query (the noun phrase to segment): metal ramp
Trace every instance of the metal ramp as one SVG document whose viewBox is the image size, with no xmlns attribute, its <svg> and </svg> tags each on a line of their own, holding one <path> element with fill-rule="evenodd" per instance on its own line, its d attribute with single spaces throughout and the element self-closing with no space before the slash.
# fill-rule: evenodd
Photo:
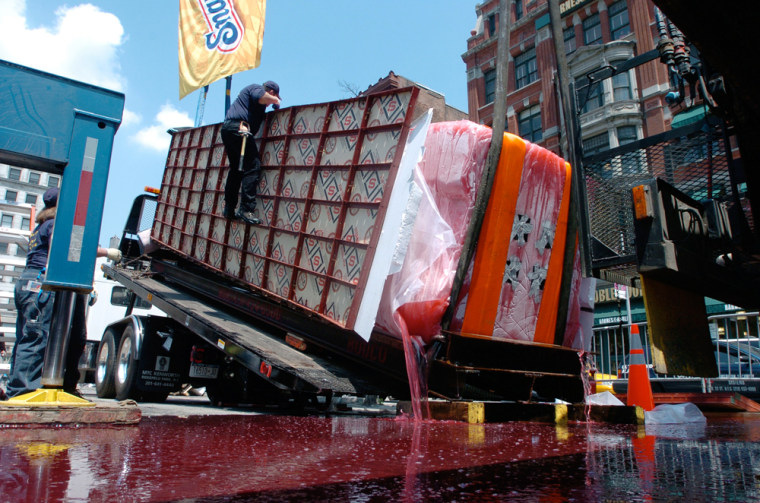
<svg viewBox="0 0 760 503">
<path fill-rule="evenodd" d="M 106 267 L 106 274 L 134 291 L 137 295 L 148 300 L 189 329 L 252 371 L 260 374 L 281 390 L 301 391 L 313 393 L 325 393 L 361 395 L 380 393 L 380 389 L 338 365 L 317 356 L 305 353 L 285 344 L 282 338 L 255 327 L 243 319 L 221 309 L 215 309 L 205 300 L 177 286 L 146 276 L 144 272 Z"/>
</svg>

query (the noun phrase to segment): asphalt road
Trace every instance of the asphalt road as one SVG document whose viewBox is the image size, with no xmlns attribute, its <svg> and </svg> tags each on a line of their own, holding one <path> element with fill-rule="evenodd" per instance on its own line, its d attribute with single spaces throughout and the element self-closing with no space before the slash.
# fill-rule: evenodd
<svg viewBox="0 0 760 503">
<path fill-rule="evenodd" d="M 143 417 L 162 416 L 188 417 L 193 416 L 230 415 L 253 415 L 262 414 L 262 411 L 244 407 L 220 407 L 212 405 L 206 395 L 200 396 L 193 396 L 171 395 L 162 403 L 138 403 Z M 94 385 L 79 384 L 79 389 L 84 398 L 98 404 L 111 405 L 115 404 L 115 399 L 102 399 L 97 397 Z"/>
<path fill-rule="evenodd" d="M 199 396 L 170 395 L 165 402 L 159 403 L 142 402 L 138 404 L 143 417 L 164 416 L 186 417 L 197 416 L 254 415 L 279 414 L 288 413 L 284 410 L 273 408 L 269 410 L 247 406 L 215 406 L 209 400 L 206 394 Z M 397 412 L 397 402 L 393 401 L 378 403 L 364 403 L 361 398 L 354 399 L 348 397 L 343 401 L 344 405 L 332 410 L 331 414 L 375 417 L 380 416 L 395 416 Z M 112 399 L 101 399 L 97 397 L 94 385 L 80 384 L 79 389 L 83 397 L 97 404 L 113 405 L 116 401 Z"/>
</svg>

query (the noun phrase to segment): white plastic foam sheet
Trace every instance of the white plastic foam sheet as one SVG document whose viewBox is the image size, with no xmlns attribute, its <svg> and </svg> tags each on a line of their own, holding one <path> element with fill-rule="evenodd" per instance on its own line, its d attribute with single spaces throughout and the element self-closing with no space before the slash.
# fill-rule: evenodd
<svg viewBox="0 0 760 503">
<path fill-rule="evenodd" d="M 626 405 L 622 401 L 618 399 L 615 395 L 608 391 L 603 392 L 594 394 L 586 396 L 586 405 L 620 406 Z"/>
<path fill-rule="evenodd" d="M 363 297 L 357 315 L 354 331 L 368 342 L 374 325 L 383 291 L 384 284 L 395 258 L 400 264 L 403 260 L 396 252 L 397 244 L 402 233 L 402 222 L 406 228 L 414 225 L 420 195 L 415 191 L 414 176 L 415 168 L 422 158 L 427 131 L 431 121 L 433 112 L 431 108 L 411 125 L 402 157 L 392 189 L 383 223 L 381 234 L 377 244 Z M 407 234 L 406 243 L 410 239 Z M 400 246 L 403 247 L 403 239 Z"/>
<path fill-rule="evenodd" d="M 652 411 L 645 411 L 645 425 L 656 425 L 693 424 L 702 425 L 706 423 L 706 418 L 696 405 L 692 403 L 683 403 L 681 404 L 663 404 L 656 406 Z"/>
</svg>

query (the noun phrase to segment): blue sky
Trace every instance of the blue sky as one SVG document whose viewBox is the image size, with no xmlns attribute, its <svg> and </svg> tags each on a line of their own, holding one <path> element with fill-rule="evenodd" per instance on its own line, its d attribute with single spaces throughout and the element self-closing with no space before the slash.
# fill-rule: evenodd
<svg viewBox="0 0 760 503">
<path fill-rule="evenodd" d="M 110 236 L 120 235 L 133 199 L 148 185 L 159 186 L 169 143 L 168 127 L 192 125 L 196 114 L 199 90 L 179 101 L 177 41 L 179 0 L 68 0 L 0 0 L 0 59 L 13 62 L 125 93 L 125 114 L 115 138 L 99 244 L 107 246 Z M 268 0 L 261 67 L 233 76 L 232 99 L 246 84 L 274 80 L 280 84 L 283 107 L 343 99 L 351 96 L 340 83 L 362 90 L 393 71 L 445 95 L 448 103 L 466 112 L 467 108 L 465 65 L 460 57 L 476 21 L 476 1 L 460 0 L 365 1 L 361 0 Z M 224 111 L 224 80 L 211 84 L 202 123 L 221 122 Z"/>
</svg>

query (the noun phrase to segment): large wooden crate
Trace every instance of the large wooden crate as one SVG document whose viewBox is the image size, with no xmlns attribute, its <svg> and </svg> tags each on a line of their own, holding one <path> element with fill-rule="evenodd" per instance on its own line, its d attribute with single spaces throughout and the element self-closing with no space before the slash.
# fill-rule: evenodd
<svg viewBox="0 0 760 503">
<path fill-rule="evenodd" d="M 392 227 L 398 223 L 385 221 L 389 199 L 403 153 L 418 90 L 407 88 L 341 101 L 288 108 L 269 113 L 256 139 L 261 155 L 262 169 L 256 213 L 262 225 L 249 225 L 221 217 L 228 164 L 220 134 L 221 123 L 174 132 L 170 147 L 152 234 L 153 240 L 239 283 L 281 300 L 294 308 L 307 310 L 344 328 L 354 329 L 366 288 L 382 289 L 382 284 L 368 284 L 371 269 L 384 225 Z"/>
</svg>

